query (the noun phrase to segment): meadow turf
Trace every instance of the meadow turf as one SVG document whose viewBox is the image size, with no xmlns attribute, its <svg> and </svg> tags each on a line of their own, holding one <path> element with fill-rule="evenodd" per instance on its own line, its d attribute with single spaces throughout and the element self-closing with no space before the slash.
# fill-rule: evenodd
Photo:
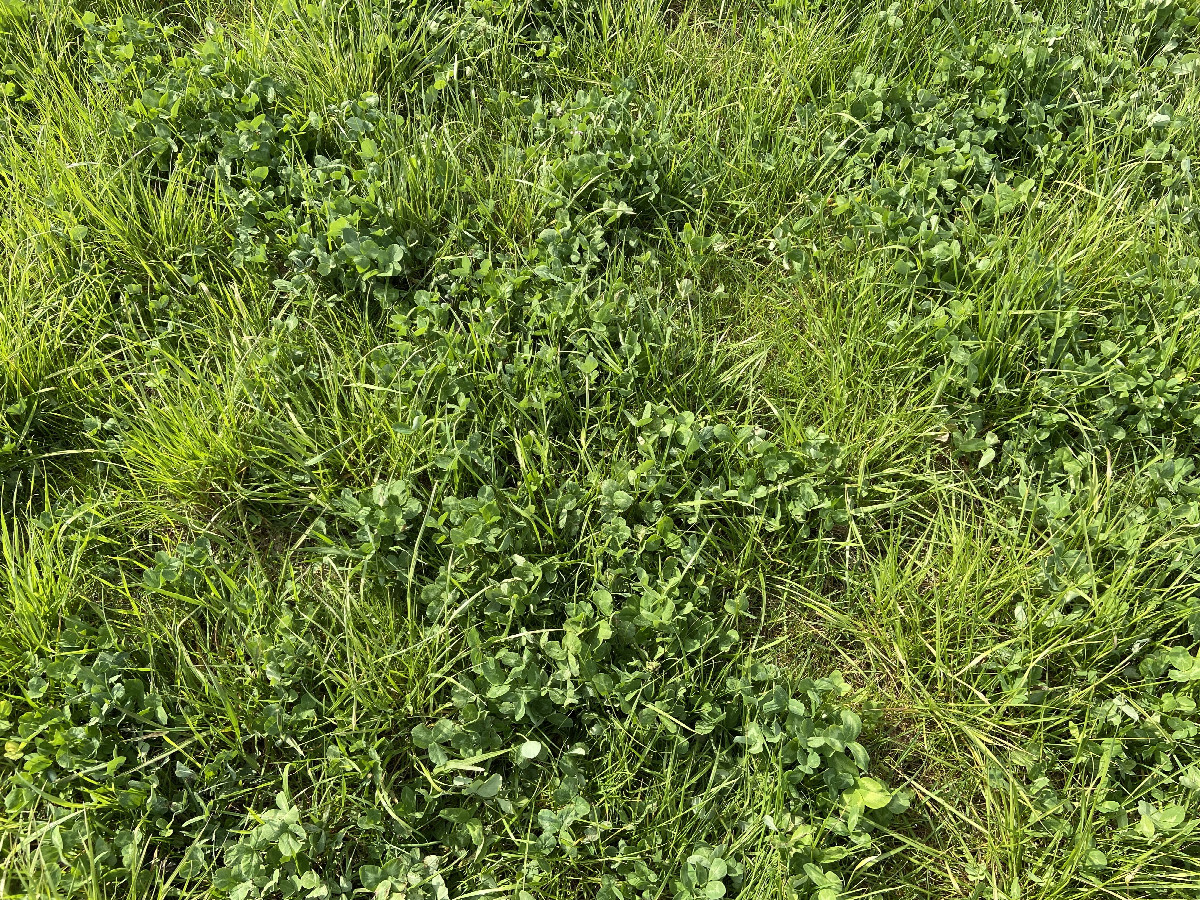
<svg viewBox="0 0 1200 900">
<path fill-rule="evenodd" d="M 721 898 L 1200 898 L 1200 207 L 1200 7 L 1195 0 L 678 0 L 179 0 L 0 0 L 0 730 L 0 897 L 714 900 Z"/>
</svg>

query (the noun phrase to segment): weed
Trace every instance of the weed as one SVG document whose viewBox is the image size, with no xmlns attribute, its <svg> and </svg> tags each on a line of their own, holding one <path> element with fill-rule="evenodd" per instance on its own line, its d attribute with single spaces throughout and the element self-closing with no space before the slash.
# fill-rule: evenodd
<svg viewBox="0 0 1200 900">
<path fill-rule="evenodd" d="M 0 382 L 1 582 L 11 607 L 0 635 L 3 889 L 17 896 L 511 898 L 1187 897 L 1196 883 L 1200 644 L 1195 310 L 1200 297 L 1195 211 L 1197 12 L 1190 0 L 1137 0 L 1028 9 L 993 2 L 855 4 L 358 0 L 348 3 L 67 4 L 0 3 L 0 182 L 6 188 Z"/>
</svg>

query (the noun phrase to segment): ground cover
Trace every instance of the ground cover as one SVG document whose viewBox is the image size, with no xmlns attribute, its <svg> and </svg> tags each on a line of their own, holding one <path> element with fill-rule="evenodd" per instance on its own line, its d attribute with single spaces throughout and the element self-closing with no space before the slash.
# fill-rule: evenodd
<svg viewBox="0 0 1200 900">
<path fill-rule="evenodd" d="M 90 3 L 0 0 L 0 173 L 6 228 L 0 233 L 1 725 L 0 894 L 26 897 L 433 898 L 1184 898 L 1198 895 L 1200 839 L 1200 473 L 1200 238 L 1194 165 L 1200 116 L 1200 10 L 1194 0 L 874 3 L 538 0 Z"/>
</svg>

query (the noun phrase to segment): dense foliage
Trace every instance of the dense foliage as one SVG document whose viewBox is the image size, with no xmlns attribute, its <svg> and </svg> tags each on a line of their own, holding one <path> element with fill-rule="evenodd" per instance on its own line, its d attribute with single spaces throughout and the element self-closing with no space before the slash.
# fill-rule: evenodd
<svg viewBox="0 0 1200 900">
<path fill-rule="evenodd" d="M 1200 515 L 1196 185 L 1200 19 L 1193 0 L 1126 0 L 1040 11 L 999 4 L 437 2 L 90 4 L 7 2 L 0 6 L 5 214 L 0 456 L 5 624 L 0 631 L 4 892 L 31 897 L 568 898 L 1194 897 L 1200 841 Z"/>
</svg>

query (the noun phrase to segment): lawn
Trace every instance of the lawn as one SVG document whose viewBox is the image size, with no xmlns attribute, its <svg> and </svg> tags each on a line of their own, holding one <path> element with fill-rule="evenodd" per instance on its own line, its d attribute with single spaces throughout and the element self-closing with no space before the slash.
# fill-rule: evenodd
<svg viewBox="0 0 1200 900">
<path fill-rule="evenodd" d="M 0 897 L 257 900 L 720 900 L 1200 898 L 1200 32 L 1198 0 L 240 0 L 0 0 L 0 730 Z"/>
</svg>

